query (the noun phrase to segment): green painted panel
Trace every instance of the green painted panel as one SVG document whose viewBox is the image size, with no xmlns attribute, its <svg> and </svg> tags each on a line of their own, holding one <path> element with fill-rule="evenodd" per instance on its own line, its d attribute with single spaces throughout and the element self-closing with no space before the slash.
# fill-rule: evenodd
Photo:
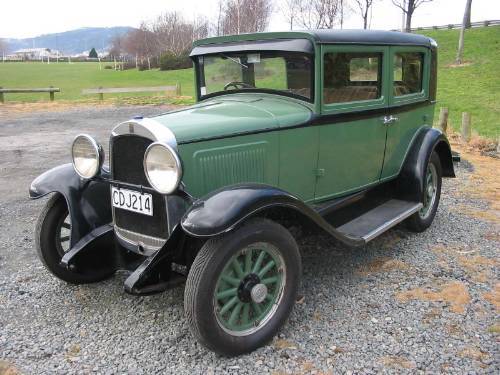
<svg viewBox="0 0 500 375">
<path fill-rule="evenodd" d="M 244 136 L 211 141 L 180 145 L 179 152 L 182 162 L 184 171 L 183 180 L 188 192 L 194 196 L 200 197 L 218 188 L 244 182 L 255 182 L 278 186 L 279 168 L 279 132 L 268 133 Z"/>
<path fill-rule="evenodd" d="M 196 105 L 180 110 L 170 112 L 154 117 L 156 121 L 166 126 L 174 133 L 178 143 L 189 142 L 195 140 L 201 140 L 212 137 L 219 137 L 235 134 L 296 125 L 304 122 L 311 118 L 312 112 L 310 106 L 301 101 L 277 95 L 257 93 L 245 93 L 241 94 L 230 94 L 210 100 L 203 101 Z"/>
<path fill-rule="evenodd" d="M 428 49 L 417 47 L 408 47 L 398 46 L 390 48 L 390 78 L 389 97 L 391 105 L 399 105 L 420 102 L 428 98 L 429 83 L 430 75 L 429 67 L 430 61 L 430 55 Z M 427 106 L 392 114 L 399 119 L 388 126 L 387 141 L 384 164 L 381 176 L 384 179 L 388 179 L 399 174 L 401 168 L 412 141 L 418 129 L 425 125 L 433 127 L 434 103 Z M 395 97 L 393 91 L 393 83 L 396 70 L 394 64 L 394 55 L 400 52 L 416 52 L 424 54 L 424 63 L 422 75 L 422 92 L 418 93 Z"/>
<path fill-rule="evenodd" d="M 315 194 L 315 200 L 320 201 L 349 193 L 378 182 L 382 169 L 387 129 L 379 115 L 372 118 L 342 123 L 337 123 L 321 126 L 319 132 L 319 143 L 318 170 L 324 170 L 324 175 L 318 177 Z M 331 104 L 324 103 L 322 94 L 321 98 L 321 114 L 332 114 L 352 112 L 362 110 L 383 108 L 388 106 L 389 48 L 384 46 L 342 45 L 323 45 L 321 51 L 322 61 L 325 54 L 330 53 L 378 53 L 382 54 L 380 74 L 381 86 L 380 97 L 375 99 Z M 322 77 L 325 73 L 324 60 L 321 67 Z M 323 77 L 320 84 L 323 88 Z"/>
<path fill-rule="evenodd" d="M 416 109 L 398 113 L 393 115 L 398 118 L 398 121 L 388 126 L 387 143 L 383 169 L 381 177 L 384 179 L 395 176 L 399 173 L 413 138 L 420 127 L 427 125 L 432 127 L 434 110 L 434 104 L 429 104 L 428 106 L 422 107 Z"/>
<path fill-rule="evenodd" d="M 379 181 L 382 166 L 385 146 L 386 128 L 378 116 L 370 119 L 321 126 L 319 135 L 320 143 L 319 150 L 318 169 L 324 169 L 324 176 L 318 177 L 315 196 L 318 201 L 342 195 Z"/>
<path fill-rule="evenodd" d="M 280 166 L 279 187 L 297 196 L 306 202 L 314 199 L 317 170 L 317 162 L 319 135 L 320 126 L 310 126 L 302 128 L 285 130 L 280 132 Z"/>
</svg>

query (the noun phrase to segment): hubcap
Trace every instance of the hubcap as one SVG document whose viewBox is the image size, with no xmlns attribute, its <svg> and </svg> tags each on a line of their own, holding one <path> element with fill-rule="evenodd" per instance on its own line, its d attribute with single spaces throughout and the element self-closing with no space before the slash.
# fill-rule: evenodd
<svg viewBox="0 0 500 375">
<path fill-rule="evenodd" d="M 286 278 L 284 262 L 280 253 L 276 247 L 268 243 L 259 242 L 251 245 L 241 250 L 228 261 L 217 281 L 214 296 L 214 305 L 217 322 L 221 328 L 232 335 L 239 336 L 248 335 L 263 327 L 272 317 L 275 313 L 282 297 Z"/>
<path fill-rule="evenodd" d="M 426 172 L 424 184 L 424 189 L 423 206 L 419 213 L 419 214 L 422 219 L 426 219 L 430 215 L 432 211 L 432 207 L 434 206 L 437 194 L 437 181 L 438 181 L 436 168 L 433 163 L 429 163 Z"/>
<path fill-rule="evenodd" d="M 71 223 L 69 214 L 63 217 L 62 217 L 57 228 L 56 233 L 56 245 L 58 253 L 62 257 L 68 251 L 70 247 L 71 229 Z"/>
</svg>

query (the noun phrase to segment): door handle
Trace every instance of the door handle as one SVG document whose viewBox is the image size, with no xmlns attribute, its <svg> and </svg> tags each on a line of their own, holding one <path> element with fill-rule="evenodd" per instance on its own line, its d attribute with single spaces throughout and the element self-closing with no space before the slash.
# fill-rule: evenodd
<svg viewBox="0 0 500 375">
<path fill-rule="evenodd" d="M 400 119 L 397 117 L 395 117 L 391 115 L 392 116 L 384 116 L 382 119 L 384 125 L 389 125 L 394 123 L 398 121 Z"/>
</svg>

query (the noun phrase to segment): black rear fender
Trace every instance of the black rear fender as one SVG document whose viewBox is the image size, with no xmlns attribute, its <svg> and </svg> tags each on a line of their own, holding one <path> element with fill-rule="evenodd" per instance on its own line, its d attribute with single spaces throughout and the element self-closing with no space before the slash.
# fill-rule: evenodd
<svg viewBox="0 0 500 375">
<path fill-rule="evenodd" d="M 441 162 L 443 177 L 455 177 L 451 148 L 445 135 L 441 131 L 426 126 L 419 129 L 414 139 L 406 156 L 401 172 L 398 178 L 398 192 L 401 198 L 416 201 L 420 201 L 423 194 L 425 169 L 433 151 L 437 153 Z"/>
<path fill-rule="evenodd" d="M 72 225 L 71 228 L 71 246 L 75 245 L 80 239 L 98 227 L 112 222 L 112 217 L 110 193 L 108 184 L 98 181 L 81 179 L 74 170 L 73 166 L 69 163 L 54 168 L 37 177 L 30 185 L 29 193 L 30 199 L 38 199 L 50 193 L 58 193 L 62 195 L 66 201 L 68 207 Z M 109 177 L 109 173 L 102 169 L 101 176 L 105 178 Z"/>
</svg>

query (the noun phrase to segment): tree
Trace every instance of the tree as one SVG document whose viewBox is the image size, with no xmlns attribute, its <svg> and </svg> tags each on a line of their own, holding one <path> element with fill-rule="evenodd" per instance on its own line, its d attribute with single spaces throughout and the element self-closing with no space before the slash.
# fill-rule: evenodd
<svg viewBox="0 0 500 375">
<path fill-rule="evenodd" d="M 392 3 L 403 11 L 404 16 L 406 17 L 405 28 L 405 32 L 411 32 L 411 23 L 414 12 L 418 7 L 424 3 L 430 2 L 434 0 L 392 0 Z"/>
<path fill-rule="evenodd" d="M 110 53 L 108 54 L 114 58 L 120 58 L 124 52 L 124 48 L 123 43 L 124 45 L 124 40 L 126 36 L 118 35 L 111 40 L 111 44 L 109 52 Z"/>
<path fill-rule="evenodd" d="M 368 19 L 369 13 L 373 3 L 373 0 L 354 0 L 358 8 L 360 14 L 363 20 L 363 28 L 366 29 L 368 28 Z"/>
<path fill-rule="evenodd" d="M 88 57 L 91 58 L 98 58 L 98 55 L 95 49 L 96 48 L 92 48 L 90 52 Z"/>
<path fill-rule="evenodd" d="M 222 7 L 220 9 L 224 14 L 221 19 L 221 30 L 223 35 L 264 31 L 268 25 L 272 10 L 271 1 L 269 0 L 226 0 Z"/>
<path fill-rule="evenodd" d="M 297 19 L 299 26 L 309 29 L 329 28 L 333 28 L 338 21 L 338 18 L 340 14 L 340 0 L 300 0 L 298 4 Z"/>
<path fill-rule="evenodd" d="M 472 0 L 466 0 L 466 4 L 462 25 L 460 32 L 457 55 L 455 63 L 458 65 L 462 64 L 463 56 L 464 44 L 465 30 L 468 26 L 470 27 L 471 10 L 471 6 Z"/>
<path fill-rule="evenodd" d="M 0 54 L 3 60 L 4 56 L 8 53 L 8 45 L 6 41 L 2 39 L 0 39 Z"/>
<path fill-rule="evenodd" d="M 282 14 L 284 18 L 287 22 L 289 24 L 290 30 L 293 30 L 294 24 L 298 15 L 298 12 L 300 8 L 300 0 L 284 0 L 281 2 L 280 9 Z"/>
</svg>

